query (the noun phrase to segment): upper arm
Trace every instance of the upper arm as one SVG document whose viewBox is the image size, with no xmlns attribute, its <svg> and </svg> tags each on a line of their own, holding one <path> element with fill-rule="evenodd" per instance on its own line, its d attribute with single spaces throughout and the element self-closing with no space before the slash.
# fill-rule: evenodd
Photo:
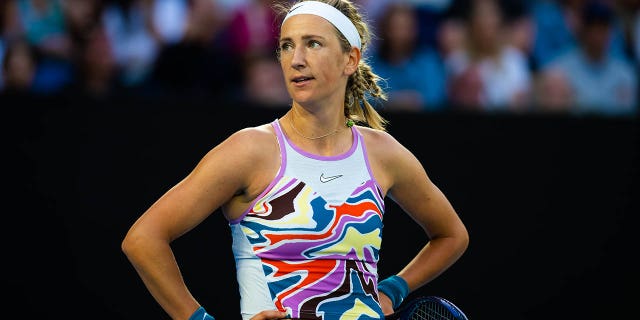
<svg viewBox="0 0 640 320">
<path fill-rule="evenodd" d="M 431 180 L 423 166 L 413 153 L 388 134 L 382 134 L 378 139 L 373 156 L 376 160 L 378 172 L 387 189 L 387 195 L 395 202 L 421 226 L 430 238 L 457 234 L 459 232 L 466 232 L 459 218 L 452 205 L 441 190 Z"/>
<path fill-rule="evenodd" d="M 266 138 L 265 131 L 253 128 L 238 131 L 208 152 L 188 175 L 170 189 L 148 208 L 136 224 L 146 232 L 171 241 L 193 228 L 205 219 L 212 213 L 229 201 L 236 195 L 243 192 L 247 187 L 256 169 L 256 151 L 254 146 L 259 145 L 260 140 Z"/>
<path fill-rule="evenodd" d="M 411 153 L 407 153 L 398 161 L 400 164 L 396 166 L 394 184 L 390 190 L 389 196 L 406 212 L 417 222 L 420 224 L 430 238 L 441 236 L 451 235 L 458 232 L 451 228 L 460 225 L 459 218 L 452 205 L 441 190 L 437 187 L 429 177 L 419 161 Z"/>
</svg>

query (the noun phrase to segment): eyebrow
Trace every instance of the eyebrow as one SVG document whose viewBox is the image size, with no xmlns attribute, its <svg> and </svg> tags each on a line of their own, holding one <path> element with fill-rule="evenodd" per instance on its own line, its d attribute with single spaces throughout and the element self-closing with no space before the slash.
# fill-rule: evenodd
<svg viewBox="0 0 640 320">
<path fill-rule="evenodd" d="M 306 35 L 302 36 L 302 38 L 303 41 L 313 39 L 326 40 L 325 37 L 317 35 Z M 279 42 L 290 41 L 292 41 L 292 38 L 290 37 L 280 38 Z"/>
</svg>

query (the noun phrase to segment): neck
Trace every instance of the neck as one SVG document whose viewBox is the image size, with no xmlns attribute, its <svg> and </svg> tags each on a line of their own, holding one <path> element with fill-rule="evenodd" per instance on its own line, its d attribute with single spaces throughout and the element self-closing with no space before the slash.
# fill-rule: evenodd
<svg viewBox="0 0 640 320">
<path fill-rule="evenodd" d="M 328 120 L 324 121 L 310 114 L 306 111 L 300 112 L 295 105 L 293 106 L 291 111 L 287 115 L 288 123 L 294 133 L 299 136 L 307 140 L 320 140 L 334 135 L 353 125 L 353 121 L 347 119 L 346 117 L 342 116 L 338 122 Z"/>
</svg>

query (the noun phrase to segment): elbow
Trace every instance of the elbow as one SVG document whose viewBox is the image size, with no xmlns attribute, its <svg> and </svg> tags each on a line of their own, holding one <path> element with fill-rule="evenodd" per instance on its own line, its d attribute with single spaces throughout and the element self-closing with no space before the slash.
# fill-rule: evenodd
<svg viewBox="0 0 640 320">
<path fill-rule="evenodd" d="M 466 235 L 461 241 L 461 251 L 464 252 L 466 251 L 469 245 L 469 241 L 470 241 L 468 234 L 466 234 Z"/>
<path fill-rule="evenodd" d="M 130 230 L 121 242 L 121 250 L 126 256 L 130 258 L 134 255 L 137 250 L 141 245 L 141 237 L 131 230 Z"/>
<path fill-rule="evenodd" d="M 169 246 L 170 238 L 164 234 L 152 229 L 144 228 L 138 226 L 129 230 L 121 242 L 121 250 L 127 257 L 131 261 L 138 261 L 145 258 L 152 252 L 156 252 L 163 249 L 165 246 Z"/>
<path fill-rule="evenodd" d="M 121 251 L 127 256 L 129 256 L 133 250 L 135 246 L 131 240 L 128 235 L 121 241 L 120 248 L 121 246 Z"/>
<path fill-rule="evenodd" d="M 469 245 L 470 239 L 468 231 L 465 229 L 462 230 L 456 238 L 458 239 L 457 244 L 458 249 L 461 255 L 462 254 L 467 250 L 467 249 Z"/>
</svg>

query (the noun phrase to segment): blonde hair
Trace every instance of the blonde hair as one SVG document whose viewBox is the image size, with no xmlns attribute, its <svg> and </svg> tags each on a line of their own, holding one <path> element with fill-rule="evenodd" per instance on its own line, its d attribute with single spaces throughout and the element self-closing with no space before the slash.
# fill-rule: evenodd
<svg viewBox="0 0 640 320">
<path fill-rule="evenodd" d="M 376 100 L 387 100 L 386 94 L 378 84 L 381 79 L 378 75 L 374 73 L 371 67 L 365 59 L 364 53 L 370 43 L 372 35 L 368 25 L 355 4 L 348 0 L 313 0 L 328 4 L 336 8 L 352 21 L 360 36 L 362 47 L 361 49 L 362 57 L 355 73 L 348 79 L 344 103 L 344 113 L 346 117 L 353 120 L 358 123 L 377 129 L 385 131 L 388 121 L 380 115 L 367 99 L 367 95 Z M 292 4 L 282 3 L 275 3 L 274 7 L 277 13 L 283 17 L 287 14 L 290 8 L 297 3 L 309 0 L 299 0 Z M 347 54 L 353 47 L 346 38 L 336 28 L 336 32 L 341 42 L 343 51 Z"/>
</svg>

